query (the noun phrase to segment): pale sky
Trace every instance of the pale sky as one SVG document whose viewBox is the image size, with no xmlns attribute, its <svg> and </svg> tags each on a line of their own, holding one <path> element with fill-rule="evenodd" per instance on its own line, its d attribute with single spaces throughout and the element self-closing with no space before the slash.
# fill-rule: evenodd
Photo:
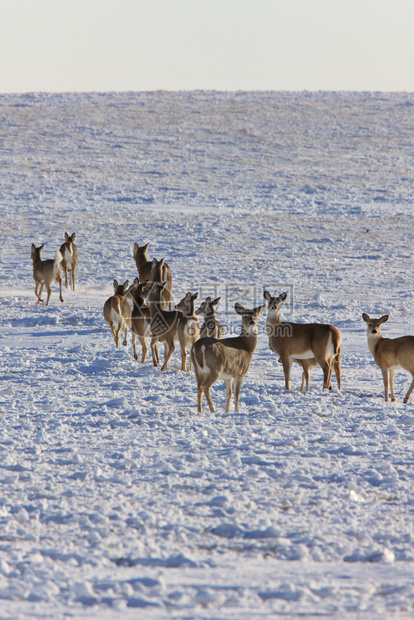
<svg viewBox="0 0 414 620">
<path fill-rule="evenodd" d="M 218 90 L 357 90 L 414 91 L 414 0 L 0 0 L 0 93 L 83 91 L 126 91 L 211 89 Z"/>
</svg>

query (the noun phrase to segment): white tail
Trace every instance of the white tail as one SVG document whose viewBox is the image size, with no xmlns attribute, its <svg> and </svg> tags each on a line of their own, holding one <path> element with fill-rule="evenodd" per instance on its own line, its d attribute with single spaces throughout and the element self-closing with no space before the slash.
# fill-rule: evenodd
<svg viewBox="0 0 414 620">
<path fill-rule="evenodd" d="M 200 337 L 211 337 L 221 339 L 225 336 L 225 329 L 215 317 L 215 307 L 221 298 L 212 299 L 209 295 L 195 312 L 196 315 L 200 315 L 204 317 L 204 322 L 201 328 Z"/>
<path fill-rule="evenodd" d="M 191 349 L 194 344 L 200 337 L 200 327 L 199 322 L 196 316 L 194 316 L 194 303 L 199 293 L 194 293 L 188 292 L 185 296 L 175 307 L 182 315 L 179 319 L 177 331 L 180 344 L 182 365 L 181 366 L 181 370 L 186 372 L 187 368 L 187 347 Z M 190 371 L 192 368 L 191 356 L 190 357 Z"/>
<path fill-rule="evenodd" d="M 221 340 L 214 338 L 207 337 L 199 339 L 192 347 L 191 354 L 197 381 L 198 412 L 202 413 L 202 399 L 204 393 L 211 412 L 215 412 L 210 392 L 211 385 L 220 378 L 224 380 L 226 388 L 226 413 L 229 412 L 232 393 L 232 383 L 235 379 L 234 396 L 235 411 L 239 412 L 239 400 L 242 381 L 249 368 L 257 343 L 258 336 L 257 331 L 258 320 L 264 306 L 248 310 L 236 302 L 235 307 L 236 312 L 242 316 L 242 328 L 240 336 Z"/>
<path fill-rule="evenodd" d="M 305 324 L 286 322 L 280 322 L 280 310 L 282 302 L 286 299 L 287 294 L 283 293 L 278 297 L 273 297 L 265 290 L 264 297 L 268 303 L 268 314 L 266 326 L 270 348 L 279 356 L 283 366 L 286 390 L 290 390 L 290 374 L 292 363 L 296 362 L 302 365 L 304 376 L 302 380 L 302 388 L 305 379 L 309 382 L 309 368 L 317 363 L 323 368 L 324 377 L 323 388 L 330 389 L 332 372 L 334 365 L 339 389 L 341 385 L 340 363 L 341 355 L 341 334 L 336 328 L 328 324 L 311 323 Z"/>
<path fill-rule="evenodd" d="M 44 287 L 46 284 L 47 295 L 46 306 L 48 305 L 52 291 L 51 286 L 52 281 L 55 280 L 59 285 L 59 299 L 63 303 L 62 290 L 61 263 L 63 258 L 59 250 L 55 254 L 54 259 L 42 260 L 42 251 L 44 244 L 36 248 L 34 244 L 31 245 L 31 256 L 33 263 L 33 275 L 35 282 L 35 294 L 38 300 L 38 303 L 43 302 L 41 295 Z"/>
<path fill-rule="evenodd" d="M 408 402 L 414 387 L 414 336 L 403 336 L 395 339 L 385 338 L 381 335 L 381 325 L 389 320 L 389 315 L 384 315 L 378 319 L 372 318 L 367 314 L 363 313 L 362 318 L 367 324 L 367 336 L 369 349 L 377 365 L 382 371 L 385 393 L 385 402 L 389 401 L 389 388 L 391 388 L 391 400 L 395 402 L 394 383 L 395 369 L 402 368 L 408 371 L 413 378 L 413 380 L 404 398 L 404 403 Z"/>
<path fill-rule="evenodd" d="M 77 248 L 74 242 L 76 236 L 74 232 L 70 236 L 65 231 L 65 243 L 59 248 L 63 258 L 62 262 L 62 266 L 65 277 L 65 287 L 68 288 L 68 274 L 70 278 L 70 287 L 74 292 L 75 288 L 75 277 L 77 265 L 78 253 Z"/>
<path fill-rule="evenodd" d="M 156 272 L 154 281 L 153 276 L 153 272 L 154 262 L 147 259 L 147 252 L 149 243 L 139 247 L 138 243 L 134 243 L 133 255 L 139 276 L 140 283 L 146 281 L 151 282 L 155 281 L 160 283 L 167 282 L 166 291 L 164 291 L 163 296 L 168 297 L 167 304 L 162 299 L 163 309 L 171 310 L 172 279 L 171 270 L 168 264 L 164 261 L 159 271 Z"/>
<path fill-rule="evenodd" d="M 114 295 L 107 299 L 104 305 L 103 310 L 104 319 L 109 325 L 114 337 L 116 347 L 119 347 L 122 332 L 125 331 L 125 335 L 123 345 L 127 345 L 127 337 L 128 329 L 131 325 L 131 309 L 126 297 L 129 282 L 126 280 L 123 285 L 118 284 L 117 280 L 113 280 L 114 291 Z"/>
</svg>

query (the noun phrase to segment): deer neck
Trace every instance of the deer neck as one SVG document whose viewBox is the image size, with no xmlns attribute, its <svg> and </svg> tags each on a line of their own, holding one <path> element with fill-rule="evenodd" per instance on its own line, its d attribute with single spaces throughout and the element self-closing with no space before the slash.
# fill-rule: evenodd
<svg viewBox="0 0 414 620">
<path fill-rule="evenodd" d="M 250 331 L 246 331 L 243 329 L 238 339 L 241 345 L 241 348 L 252 354 L 256 348 L 258 339 L 258 334 Z"/>
<path fill-rule="evenodd" d="M 135 256 L 135 260 L 138 271 L 148 262 L 146 256 L 146 254 L 142 252 L 138 252 Z"/>
<path fill-rule="evenodd" d="M 214 310 L 212 310 L 207 313 L 204 314 L 204 322 L 206 323 L 210 321 L 211 321 L 215 322 L 216 318 L 215 319 L 215 314 Z"/>
<path fill-rule="evenodd" d="M 376 357 L 379 345 L 383 340 L 384 339 L 379 331 L 377 334 L 369 334 L 368 337 L 368 346 L 371 353 L 374 358 Z"/>
<path fill-rule="evenodd" d="M 280 309 L 276 310 L 278 311 L 272 310 L 273 311 L 268 311 L 267 320 L 267 324 L 270 325 L 280 324 L 281 323 L 280 314 Z"/>
</svg>

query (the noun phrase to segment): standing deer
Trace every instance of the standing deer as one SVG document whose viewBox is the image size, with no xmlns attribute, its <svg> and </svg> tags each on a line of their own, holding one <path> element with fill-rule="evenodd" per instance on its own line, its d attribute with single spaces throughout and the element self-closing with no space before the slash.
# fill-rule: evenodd
<svg viewBox="0 0 414 620">
<path fill-rule="evenodd" d="M 211 337 L 219 339 L 224 338 L 225 333 L 225 329 L 215 317 L 215 307 L 221 298 L 212 299 L 209 295 L 195 312 L 196 315 L 200 315 L 204 317 L 204 322 L 201 328 L 200 337 Z"/>
<path fill-rule="evenodd" d="M 309 368 L 317 363 L 321 366 L 324 376 L 323 388 L 330 389 L 332 371 L 334 366 L 339 389 L 341 385 L 340 363 L 341 355 L 341 345 L 342 339 L 339 330 L 328 324 L 311 323 L 305 324 L 280 321 L 280 310 L 282 302 L 286 299 L 288 293 L 283 293 L 278 297 L 272 297 L 269 292 L 264 291 L 264 297 L 268 303 L 268 314 L 266 328 L 269 339 L 269 346 L 279 357 L 282 363 L 284 372 L 286 389 L 290 391 L 290 374 L 292 363 L 296 362 L 302 365 L 304 376 L 302 380 L 302 388 L 305 378 L 308 386 L 309 376 Z"/>
<path fill-rule="evenodd" d="M 63 271 L 65 275 L 65 287 L 68 288 L 68 272 L 70 272 L 70 287 L 74 292 L 75 288 L 75 276 L 77 265 L 78 253 L 77 248 L 74 242 L 76 234 L 74 232 L 70 237 L 65 231 L 65 243 L 61 245 L 60 250 L 63 257 L 62 264 Z"/>
<path fill-rule="evenodd" d="M 164 258 L 159 261 L 155 258 L 154 258 L 151 264 L 152 265 L 151 274 L 151 281 L 154 283 L 165 284 L 161 292 L 161 305 L 163 310 L 172 310 L 171 289 L 171 272 L 166 270 L 166 264 Z M 164 278 L 167 275 L 169 275 L 169 279 Z"/>
<path fill-rule="evenodd" d="M 107 299 L 104 305 L 103 310 L 104 319 L 109 325 L 114 337 L 116 347 L 119 347 L 120 343 L 121 333 L 125 330 L 125 335 L 123 345 L 127 345 L 127 337 L 128 329 L 131 325 L 131 309 L 126 296 L 129 283 L 127 279 L 123 284 L 118 284 L 117 280 L 113 280 L 114 295 Z"/>
<path fill-rule="evenodd" d="M 371 317 L 365 313 L 361 316 L 367 324 L 367 331 L 368 345 L 375 362 L 382 372 L 385 392 L 385 402 L 389 402 L 389 386 L 391 390 L 391 400 L 395 402 L 394 383 L 395 369 L 402 368 L 408 371 L 413 378 L 413 380 L 404 398 L 404 403 L 408 403 L 409 399 L 414 388 L 414 336 L 403 336 L 395 339 L 385 338 L 381 334 L 381 325 L 389 320 L 389 315 L 385 315 L 377 319 Z"/>
<path fill-rule="evenodd" d="M 249 369 L 253 354 L 256 348 L 258 336 L 257 329 L 259 316 L 263 310 L 264 306 L 259 307 L 249 311 L 237 302 L 234 309 L 242 318 L 241 334 L 237 337 L 222 339 L 207 337 L 199 339 L 192 347 L 191 354 L 197 381 L 197 390 L 198 412 L 202 413 L 202 399 L 204 393 L 211 412 L 215 412 L 210 392 L 211 385 L 220 378 L 224 380 L 226 388 L 226 413 L 229 412 L 232 393 L 232 383 L 235 379 L 234 396 L 235 412 L 239 412 L 239 401 L 241 386 L 245 375 Z"/>
<path fill-rule="evenodd" d="M 171 270 L 168 264 L 164 261 L 160 269 L 156 273 L 156 280 L 153 280 L 153 275 L 152 273 L 154 265 L 153 261 L 149 261 L 147 258 L 147 251 L 149 243 L 145 244 L 144 246 L 140 246 L 136 243 L 134 243 L 133 255 L 139 276 L 139 280 L 143 283 L 146 279 L 149 282 L 157 281 L 158 283 L 167 282 L 166 290 L 163 294 L 167 297 L 169 291 L 169 297 L 167 301 L 168 310 L 172 309 L 171 303 L 172 285 L 172 281 Z"/>
<path fill-rule="evenodd" d="M 138 358 L 136 347 L 136 340 L 138 337 L 142 351 L 141 364 L 145 362 L 146 356 L 148 349 L 146 342 L 147 338 L 150 337 L 150 310 L 145 304 L 143 293 L 147 285 L 147 281 L 140 283 L 138 278 L 135 278 L 133 283 L 126 292 L 126 297 L 132 300 L 131 329 L 134 359 L 137 360 Z M 157 353 L 157 359 L 159 364 L 158 353 Z"/>
<path fill-rule="evenodd" d="M 45 284 L 46 285 L 47 295 L 46 306 L 48 305 L 52 290 L 51 289 L 51 284 L 54 279 L 59 285 L 59 298 L 61 302 L 63 302 L 62 291 L 62 283 L 61 268 L 62 256 L 59 250 L 56 253 L 54 259 L 42 260 L 42 251 L 44 244 L 38 247 L 32 244 L 31 249 L 31 258 L 33 262 L 33 275 L 35 282 L 35 294 L 38 300 L 38 304 L 44 301 L 40 298 Z M 40 290 L 38 290 L 40 285 Z"/>
<path fill-rule="evenodd" d="M 187 347 L 191 348 L 200 336 L 200 327 L 199 322 L 196 316 L 194 316 L 194 302 L 198 295 L 198 293 L 187 292 L 186 296 L 174 307 L 183 314 L 179 317 L 178 328 L 178 335 L 181 351 L 181 370 L 186 372 L 187 368 Z M 190 370 L 192 370 L 192 366 L 191 355 L 190 356 Z"/>
</svg>

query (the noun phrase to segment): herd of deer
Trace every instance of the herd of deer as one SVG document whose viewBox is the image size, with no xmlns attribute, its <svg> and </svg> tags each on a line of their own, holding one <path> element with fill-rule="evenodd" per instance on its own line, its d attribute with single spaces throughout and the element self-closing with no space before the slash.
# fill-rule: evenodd
<svg viewBox="0 0 414 620">
<path fill-rule="evenodd" d="M 242 381 L 249 368 L 258 340 L 258 322 L 265 305 L 249 310 L 236 302 L 234 311 L 241 316 L 241 331 L 239 336 L 225 338 L 225 329 L 215 317 L 215 308 L 220 298 L 207 297 L 196 311 L 194 306 L 198 293 L 188 292 L 172 310 L 172 281 L 171 270 L 165 260 L 147 260 L 148 243 L 142 247 L 135 243 L 133 253 L 139 277 L 129 286 L 128 280 L 121 284 L 114 280 L 114 294 L 104 304 L 103 315 L 113 334 L 116 346 L 120 346 L 121 334 L 125 332 L 123 344 L 127 345 L 127 331 L 131 327 L 134 358 L 138 359 L 136 343 L 138 337 L 142 351 L 141 363 L 145 362 L 149 337 L 154 367 L 159 364 L 158 343 L 164 343 L 164 360 L 160 371 L 165 371 L 178 339 L 181 350 L 181 370 L 187 371 L 187 347 L 190 351 L 190 370 L 194 367 L 197 383 L 197 411 L 202 412 L 202 399 L 204 394 L 211 412 L 215 412 L 209 388 L 219 379 L 223 379 L 226 387 L 226 413 L 229 412 L 234 379 L 234 397 L 235 411 L 239 412 L 239 400 Z M 297 363 L 303 368 L 301 391 L 309 389 L 309 373 L 312 368 L 318 365 L 323 369 L 323 389 L 331 389 L 331 377 L 334 370 L 339 390 L 341 386 L 341 371 L 342 339 L 339 330 L 329 324 L 284 322 L 280 317 L 281 306 L 288 294 L 273 296 L 267 291 L 263 291 L 268 307 L 266 330 L 271 350 L 277 355 L 283 367 L 286 389 L 290 391 L 290 375 L 292 363 Z M 364 313 L 363 319 L 367 324 L 368 347 L 383 375 L 386 403 L 391 388 L 391 400 L 395 401 L 394 386 L 395 369 L 402 368 L 412 374 L 413 380 L 404 398 L 406 404 L 414 388 L 414 335 L 392 339 L 381 336 L 381 325 L 390 318 L 386 314 L 377 320 Z M 43 245 L 37 248 L 32 244 L 31 254 L 35 284 L 35 293 L 39 304 L 44 284 L 47 291 L 47 306 L 50 298 L 52 280 L 58 282 L 62 302 L 62 267 L 65 275 L 65 285 L 75 290 L 75 275 L 77 263 L 77 252 L 74 233 L 70 236 L 65 232 L 65 242 L 56 253 L 54 259 L 42 260 Z M 200 326 L 197 315 L 204 317 L 204 323 Z"/>
</svg>

